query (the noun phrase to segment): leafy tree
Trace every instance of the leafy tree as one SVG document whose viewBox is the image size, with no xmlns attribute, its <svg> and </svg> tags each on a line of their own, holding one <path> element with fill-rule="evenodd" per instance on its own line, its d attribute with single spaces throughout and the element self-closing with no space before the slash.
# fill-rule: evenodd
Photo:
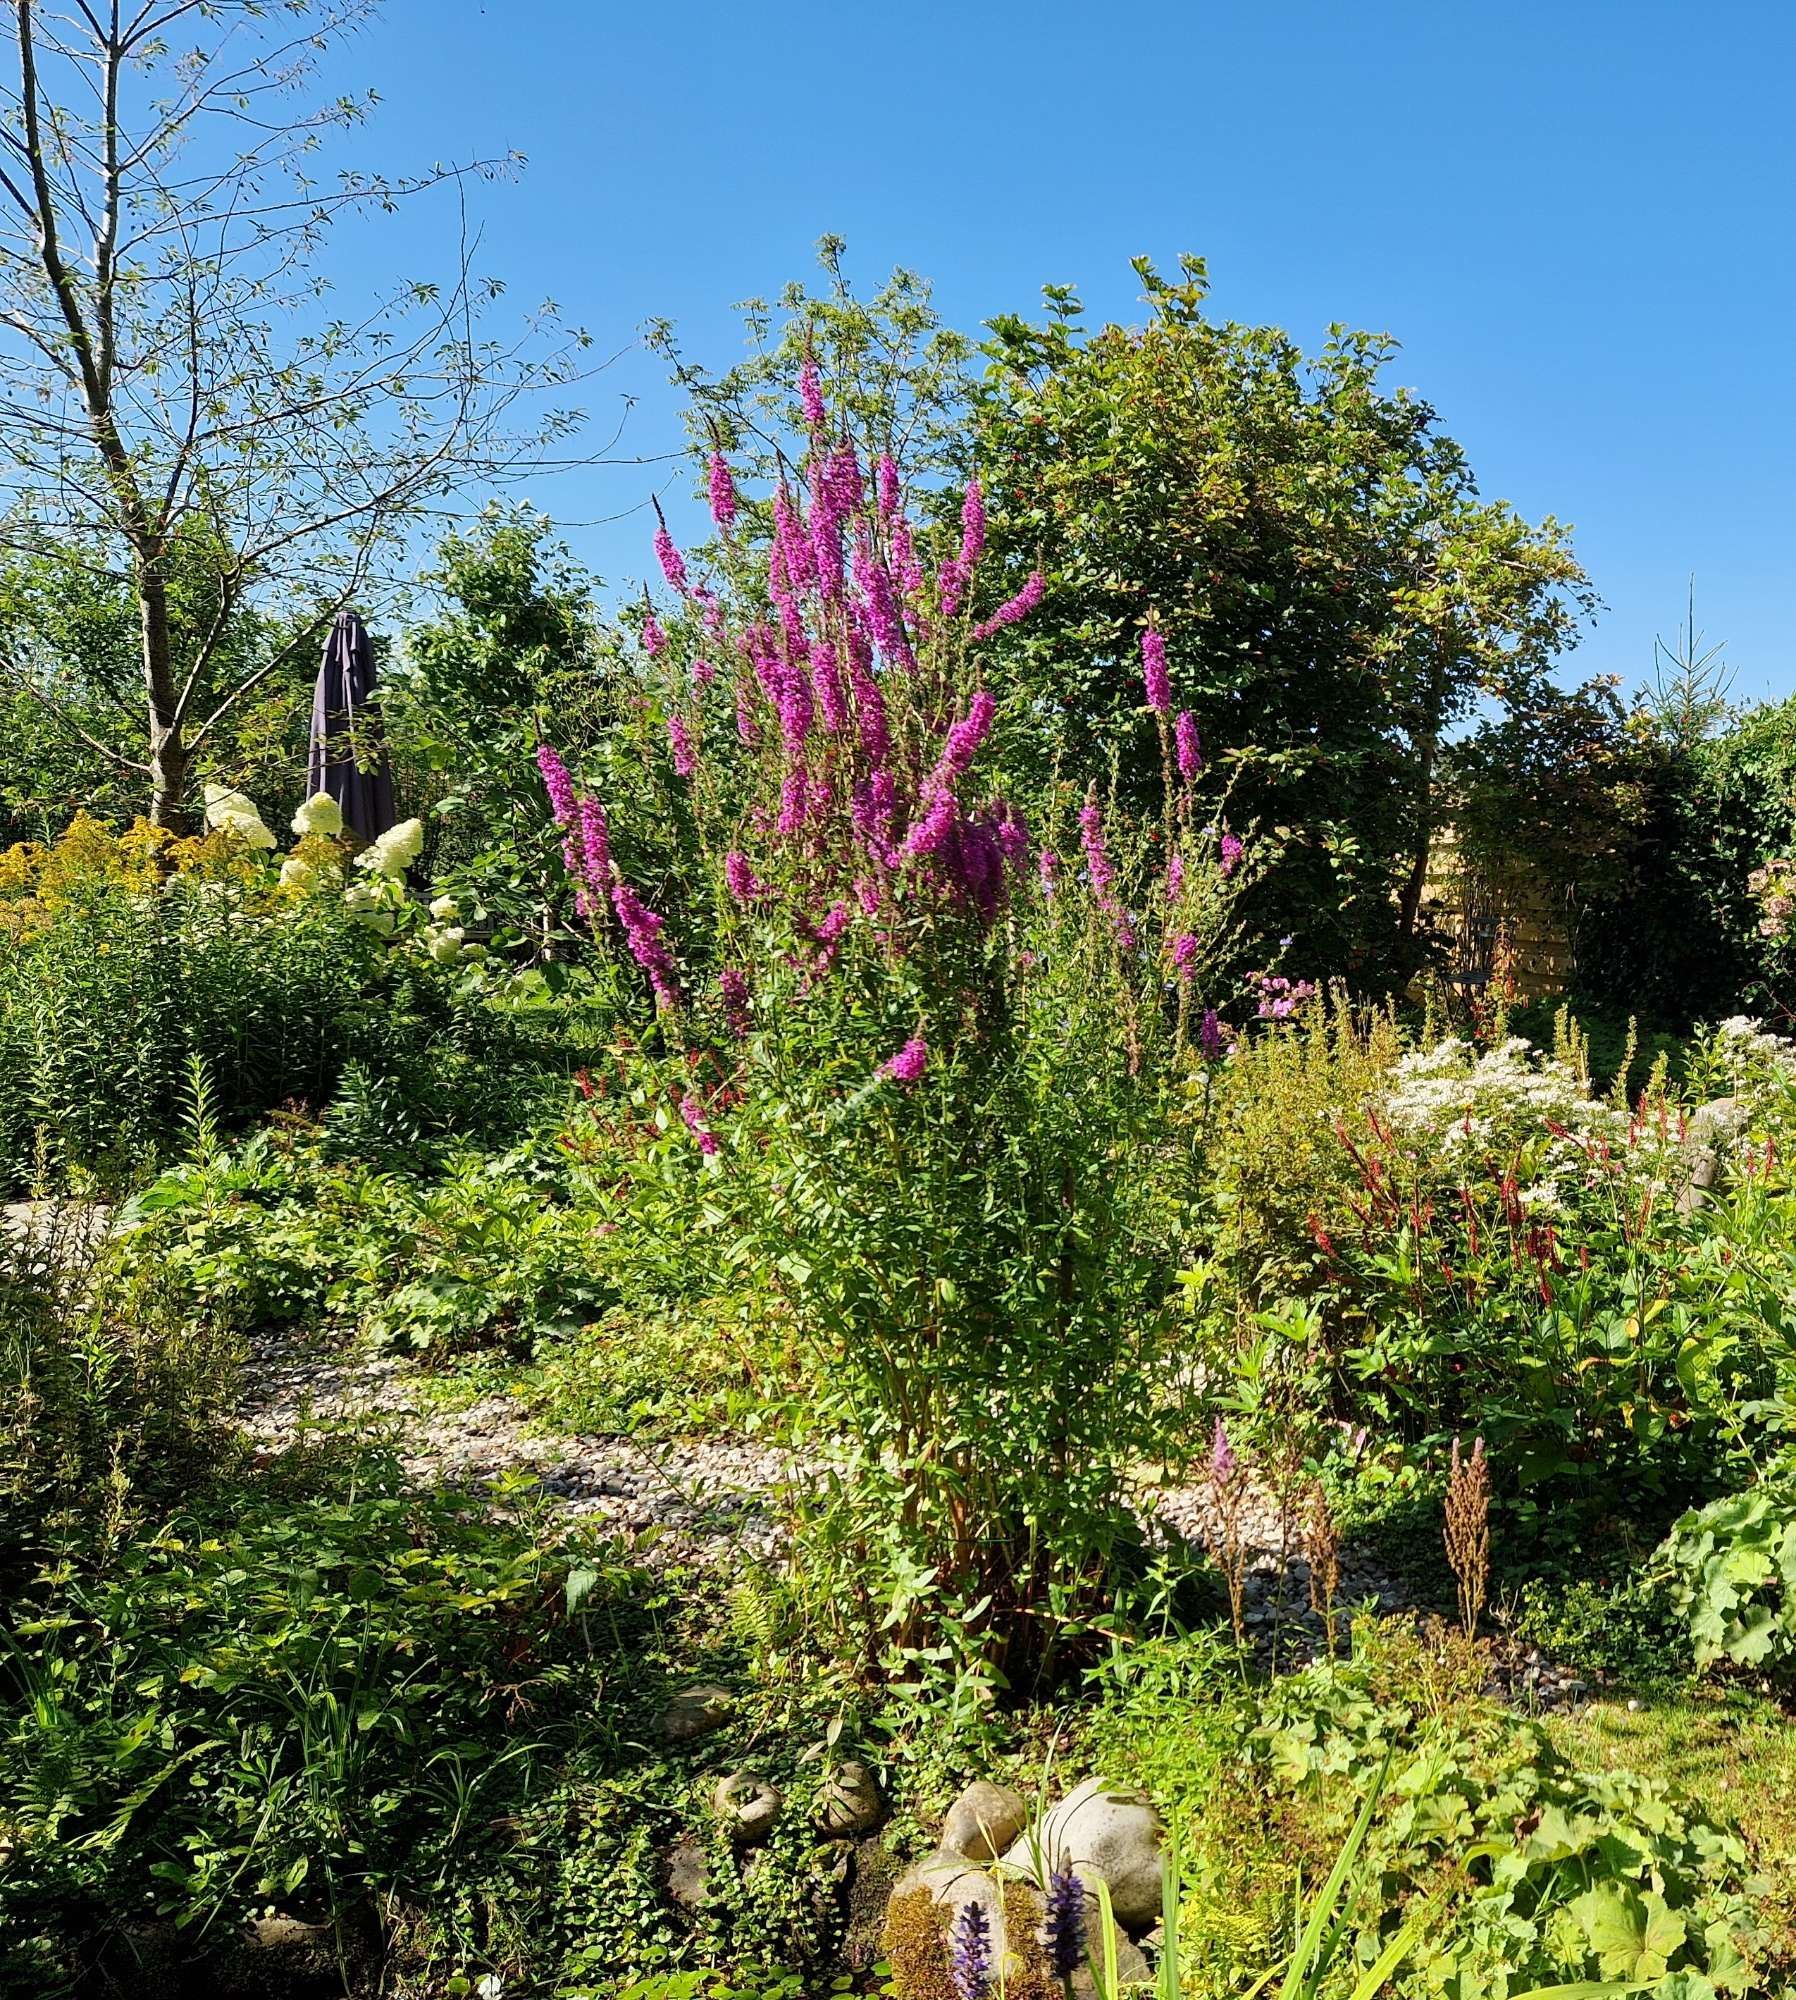
<svg viewBox="0 0 1796 2000">
<path fill-rule="evenodd" d="M 438 827 L 430 855 L 435 884 L 464 900 L 464 917 L 552 946 L 571 918 L 571 891 L 534 754 L 549 724 L 578 759 L 588 755 L 617 710 L 612 656 L 601 635 L 591 579 L 577 568 L 539 515 L 493 507 L 469 529 L 446 536 L 422 584 L 435 601 L 435 611 L 410 627 L 384 687 L 384 719 L 391 752 Z"/>
<path fill-rule="evenodd" d="M 1537 888 L 1558 904 L 1568 931 L 1575 935 L 1585 907 L 1614 894 L 1631 877 L 1635 846 L 1650 811 L 1655 751 L 1621 699 L 1618 678 L 1604 676 L 1567 691 L 1544 681 L 1525 698 L 1447 748 L 1444 763 L 1456 857 L 1482 881 L 1510 891 Z"/>
<path fill-rule="evenodd" d="M 1481 701 L 1526 701 L 1592 600 L 1562 529 L 1481 499 L 1462 450 L 1439 430 L 1429 405 L 1382 382 L 1392 342 L 1336 327 L 1319 357 L 1307 358 L 1282 331 L 1209 321 L 1202 261 L 1185 258 L 1175 283 L 1138 261 L 1150 311 L 1146 325 L 1083 331 L 1076 294 L 1049 286 L 1042 323 L 1007 315 L 993 322 L 989 373 L 979 399 L 979 460 L 992 512 L 992 539 L 1016 579 L 1039 567 L 1048 585 L 1041 609 L 1009 636 L 1007 665 L 1035 721 L 1035 756 L 1089 770 L 1117 757 L 1124 792 L 1143 797 L 1159 764 L 1158 742 L 1142 712 L 1137 644 L 1151 622 L 1165 635 L 1179 702 L 1193 710 L 1227 782 L 1230 823 L 1284 843 L 1253 904 L 1262 936 L 1292 933 L 1315 968 L 1388 974 L 1416 958 L 1421 888 L 1443 803 L 1442 744 Z"/>
<path fill-rule="evenodd" d="M 94 741 L 142 732 L 140 607 L 127 580 L 96 571 L 64 551 L 47 550 L 0 563 L 0 658 L 17 664 L 55 701 L 57 714 L 24 685 L 0 683 L 0 846 L 13 839 L 50 840 L 83 808 L 104 818 L 128 820 L 143 808 L 138 775 L 92 746 Z M 237 684 L 257 675 L 254 691 L 230 710 L 196 753 L 195 776 L 218 779 L 256 799 L 275 823 L 284 823 L 302 792 L 314 662 L 310 650 L 293 647 L 289 627 L 248 602 L 240 602 L 214 644 L 218 678 Z M 175 535 L 166 571 L 172 637 L 178 652 L 196 645 L 195 629 L 212 618 L 219 556 L 200 523 L 190 521 Z"/>
<path fill-rule="evenodd" d="M 143 781 L 154 820 L 180 821 L 195 752 L 250 689 L 281 669 L 278 654 L 233 677 L 227 641 L 241 604 L 286 593 L 315 613 L 288 642 L 303 652 L 430 499 L 469 475 L 498 476 L 568 419 L 552 414 L 522 433 L 513 426 L 527 394 L 569 378 L 575 342 L 539 347 L 534 327 L 506 344 L 482 334 L 481 310 L 493 296 L 462 255 L 449 283 L 407 282 L 364 309 L 338 310 L 318 263 L 336 223 L 488 170 L 441 168 L 398 182 L 347 170 L 328 185 L 314 177 L 324 143 L 361 122 L 373 99 L 296 106 L 323 52 L 371 18 L 375 0 L 86 0 L 67 12 L 17 0 L 7 29 L 17 80 L 0 91 L 0 495 L 9 545 L 31 558 L 59 551 L 128 586 L 137 609 L 142 716 L 93 729 L 27 661 L 9 660 L 6 673 L 93 750 Z M 218 555 L 207 617 L 184 618 L 175 599 L 181 537 L 196 523 Z"/>
</svg>

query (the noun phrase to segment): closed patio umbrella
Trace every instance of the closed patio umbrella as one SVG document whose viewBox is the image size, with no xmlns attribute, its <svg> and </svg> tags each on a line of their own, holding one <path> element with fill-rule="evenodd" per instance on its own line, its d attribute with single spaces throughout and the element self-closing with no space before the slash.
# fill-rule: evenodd
<svg viewBox="0 0 1796 2000">
<path fill-rule="evenodd" d="M 380 731 L 374 656 L 366 630 L 356 614 L 347 610 L 337 613 L 326 644 L 315 692 L 308 758 L 308 797 L 325 791 L 340 805 L 346 826 L 367 842 L 391 828 L 396 818 L 392 783 Z"/>
</svg>

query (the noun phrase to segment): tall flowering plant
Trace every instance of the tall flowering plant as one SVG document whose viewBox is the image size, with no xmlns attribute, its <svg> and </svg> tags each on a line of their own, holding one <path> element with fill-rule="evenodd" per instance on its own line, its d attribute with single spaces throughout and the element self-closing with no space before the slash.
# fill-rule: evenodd
<svg viewBox="0 0 1796 2000">
<path fill-rule="evenodd" d="M 984 670 L 989 641 L 1040 601 L 1039 574 L 1003 590 L 986 581 L 982 492 L 971 482 L 948 533 L 914 524 L 898 462 L 849 440 L 811 363 L 797 382 L 802 441 L 784 484 L 754 500 L 720 452 L 705 473 L 718 540 L 703 573 L 662 526 L 655 544 L 665 590 L 642 616 L 647 675 L 667 761 L 686 790 L 708 886 L 702 935 L 677 936 L 614 863 L 606 810 L 543 744 L 541 766 L 587 916 L 639 973 L 675 1146 L 628 1185 L 636 1223 L 681 1264 L 734 1267 L 777 1295 L 819 1357 L 817 1477 L 799 1494 L 806 1571 L 846 1637 L 914 1661 L 952 1635 L 965 1659 L 1007 1676 L 1039 1672 L 1094 1605 L 1108 1601 L 1132 1535 L 1121 1475 L 1154 1424 L 1185 1149 L 1170 1141 L 1169 1101 L 1221 1046 L 1206 980 L 1228 926 L 1234 862 L 1196 807 L 1197 728 L 1173 703 L 1163 649 L 1146 648 L 1144 696 L 1166 740 L 1167 811 L 1144 829 L 1118 824 L 1096 791 L 1023 803 L 1006 788 L 997 751 L 1004 705 Z"/>
</svg>

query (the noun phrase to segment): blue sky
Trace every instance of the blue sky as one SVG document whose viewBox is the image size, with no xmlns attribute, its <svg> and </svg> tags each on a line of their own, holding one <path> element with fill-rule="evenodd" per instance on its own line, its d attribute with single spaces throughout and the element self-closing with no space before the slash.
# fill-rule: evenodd
<svg viewBox="0 0 1796 2000">
<path fill-rule="evenodd" d="M 932 277 L 945 318 L 969 328 L 998 310 L 1031 310 L 1044 280 L 1077 283 L 1094 318 L 1138 313 L 1130 255 L 1207 257 L 1218 315 L 1278 323 L 1312 346 L 1335 319 L 1399 337 L 1395 377 L 1425 394 L 1469 451 L 1485 494 L 1567 520 L 1607 607 L 1574 664 L 1637 680 L 1679 621 L 1693 571 L 1700 624 L 1727 645 L 1739 698 L 1796 692 L 1786 581 L 1796 517 L 1796 377 L 1793 368 L 1796 10 L 1787 0 L 1483 0 L 1132 1 L 1117 5 L 633 4 L 604 0 L 394 0 L 333 75 L 377 87 L 386 102 L 363 144 L 384 167 L 517 148 L 530 160 L 521 181 L 483 194 L 484 258 L 524 304 L 550 294 L 605 347 L 625 347 L 647 317 L 671 317 L 693 358 L 723 366 L 741 350 L 731 302 L 812 273 L 816 237 L 840 233 L 864 288 L 898 262 Z M 667 467 L 608 467 L 542 484 L 531 497 L 568 521 L 575 551 L 617 585 L 648 563 L 646 515 L 604 524 L 667 482 Z M 624 447 L 649 459 L 678 445 L 677 403 L 650 359 L 631 352 L 585 394 L 599 433 L 634 396 Z M 381 228 L 337 265 L 345 286 L 430 268 L 432 225 L 415 216 Z"/>
</svg>

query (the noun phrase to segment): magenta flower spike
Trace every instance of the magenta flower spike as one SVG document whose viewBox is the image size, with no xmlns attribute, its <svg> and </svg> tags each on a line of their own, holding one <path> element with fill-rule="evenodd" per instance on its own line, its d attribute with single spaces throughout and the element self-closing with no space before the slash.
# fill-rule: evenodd
<svg viewBox="0 0 1796 2000">
<path fill-rule="evenodd" d="M 719 1142 L 704 1120 L 702 1109 L 695 1098 L 689 1093 L 682 1096 L 680 1106 L 682 1118 L 693 1135 L 701 1154 L 707 1157 L 715 1156 L 720 1152 Z"/>
<path fill-rule="evenodd" d="M 928 1043 L 924 1037 L 918 1036 L 908 1040 L 903 1047 L 881 1066 L 879 1075 L 908 1088 L 914 1085 L 923 1075 L 929 1059 Z"/>
<path fill-rule="evenodd" d="M 679 1004 L 676 967 L 662 938 L 663 920 L 644 905 L 632 886 L 620 877 L 611 887 L 613 907 L 633 957 L 647 973 L 659 1007 L 674 1008 Z"/>
<path fill-rule="evenodd" d="M 1141 645 L 1146 703 L 1158 716 L 1170 713 L 1172 699 L 1164 639 L 1157 629 L 1150 627 L 1142 633 Z"/>
<path fill-rule="evenodd" d="M 654 548 L 662 571 L 669 585 L 682 595 L 688 594 L 687 572 L 682 555 L 663 521 L 658 525 L 654 540 Z"/>
<path fill-rule="evenodd" d="M 745 1039 L 751 1030 L 752 1022 L 749 1005 L 749 983 L 746 974 L 740 968 L 727 966 L 719 973 L 719 986 L 727 1024 L 736 1039 Z"/>
<path fill-rule="evenodd" d="M 820 638 L 813 641 L 810 648 L 810 684 L 827 733 L 838 736 L 846 732 L 848 717 L 846 700 L 836 648 L 826 639 Z"/>
<path fill-rule="evenodd" d="M 1000 630 L 1021 621 L 1041 602 L 1046 584 L 1041 573 L 1037 571 L 1031 574 L 1020 591 L 996 610 L 989 619 L 974 628 L 972 639 L 977 642 L 987 640 Z"/>
<path fill-rule="evenodd" d="M 981 689 L 974 695 L 967 716 L 953 725 L 948 732 L 939 760 L 925 786 L 926 792 L 949 789 L 964 775 L 988 736 L 996 713 L 996 700 L 988 691 Z"/>
<path fill-rule="evenodd" d="M 1189 782 L 1197 777 L 1203 766 L 1201 744 L 1195 720 L 1189 711 L 1181 710 L 1176 717 L 1174 732 L 1177 767 L 1182 778 Z"/>
<path fill-rule="evenodd" d="M 727 461 L 720 451 L 714 451 L 710 458 L 708 470 L 708 486 L 710 506 L 713 518 L 719 528 L 727 531 L 736 519 L 738 505 L 732 474 Z"/>
<path fill-rule="evenodd" d="M 882 453 L 878 459 L 876 473 L 877 509 L 882 521 L 890 522 L 898 513 L 901 495 L 899 470 L 889 453 Z"/>
</svg>

